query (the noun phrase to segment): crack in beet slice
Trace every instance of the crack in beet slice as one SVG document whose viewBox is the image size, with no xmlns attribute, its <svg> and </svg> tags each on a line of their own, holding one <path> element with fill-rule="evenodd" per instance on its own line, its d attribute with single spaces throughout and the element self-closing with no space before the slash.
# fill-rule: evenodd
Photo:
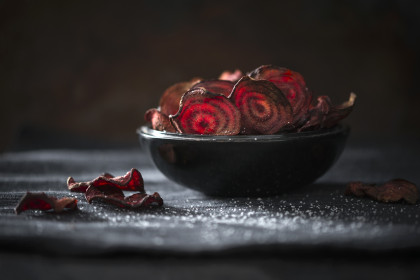
<svg viewBox="0 0 420 280">
<path fill-rule="evenodd" d="M 202 78 L 194 78 L 189 81 L 176 83 L 165 90 L 159 102 L 159 107 L 161 112 L 167 116 L 176 114 L 178 112 L 182 95 L 186 92 L 191 89 L 193 85 L 199 82 Z"/>
<path fill-rule="evenodd" d="M 373 184 L 367 184 L 360 182 L 352 182 L 348 184 L 344 194 L 349 195 L 353 195 L 357 197 L 362 197 L 366 196 L 378 201 L 383 202 L 395 202 L 403 200 L 411 204 L 415 204 L 419 197 L 419 192 L 415 184 L 406 180 L 402 179 L 393 179 L 380 186 Z"/>
<path fill-rule="evenodd" d="M 235 135 L 239 133 L 240 127 L 240 112 L 230 100 L 223 95 L 210 92 L 203 88 L 197 88 L 189 91 L 182 97 L 179 110 L 176 115 L 170 117 L 173 124 L 179 132 L 191 134 L 220 135 Z"/>
<path fill-rule="evenodd" d="M 198 87 L 204 88 L 209 92 L 215 93 L 218 94 L 222 94 L 227 97 L 230 95 L 234 86 L 234 83 L 230 81 L 222 80 L 206 80 L 195 84 L 191 89 L 200 88 Z"/>
<path fill-rule="evenodd" d="M 97 187 L 103 185 L 112 185 L 122 190 L 129 191 L 138 191 L 144 193 L 144 182 L 141 173 L 137 169 L 133 168 L 123 176 L 115 177 L 108 173 L 98 177 L 91 181 L 85 182 L 81 182 L 77 183 L 72 177 L 69 177 L 67 181 L 68 189 L 73 192 L 80 192 L 84 193 L 91 186 Z"/>
<path fill-rule="evenodd" d="M 237 69 L 233 72 L 227 70 L 221 73 L 221 74 L 218 79 L 220 80 L 224 80 L 234 82 L 236 83 L 243 75 L 244 77 L 244 75 L 241 70 Z"/>
<path fill-rule="evenodd" d="M 88 203 L 92 203 L 94 201 L 110 204 L 125 208 L 143 208 L 163 205 L 163 201 L 159 194 L 156 192 L 151 195 L 144 193 L 137 193 L 127 197 L 126 198 L 122 190 L 118 188 L 113 185 L 100 185 L 98 186 L 90 186 L 86 191 L 85 195 Z"/>
<path fill-rule="evenodd" d="M 52 209 L 54 212 L 59 213 L 65 210 L 65 209 L 69 210 L 73 210 L 77 209 L 77 200 L 74 198 L 66 197 L 58 199 L 56 197 L 48 196 L 43 192 L 39 193 L 35 193 L 27 192 L 21 199 L 15 209 L 16 214 L 19 214 L 24 211 L 29 210 L 40 210 L 47 211 Z"/>
<path fill-rule="evenodd" d="M 280 89 L 290 102 L 293 110 L 293 123 L 296 127 L 299 126 L 305 122 L 308 110 L 312 101 L 312 93 L 308 89 L 302 75 L 299 73 L 283 67 L 279 67 L 271 65 L 263 65 L 252 71 L 249 75 L 251 77 L 258 80 L 267 80 L 275 84 Z"/>
<path fill-rule="evenodd" d="M 161 112 L 157 109 L 156 108 L 152 108 L 148 110 L 147 110 L 145 114 L 145 120 L 150 123 L 152 128 L 159 131 L 174 132 L 176 132 L 176 130 L 173 126 L 169 119 L 169 117 Z"/>
<path fill-rule="evenodd" d="M 317 104 L 309 110 L 309 115 L 308 119 L 304 125 L 297 130 L 302 131 L 314 129 L 325 128 L 329 128 L 335 126 L 338 122 L 346 117 L 350 114 L 353 109 L 356 97 L 355 93 L 351 93 L 348 101 L 336 106 L 332 105 L 331 99 L 327 96 L 319 96 L 317 99 Z"/>
<path fill-rule="evenodd" d="M 292 109 L 290 104 L 287 99 L 280 90 L 271 82 L 264 80 L 256 80 L 247 76 L 244 76 L 238 81 L 229 97 L 235 104 L 238 107 L 241 114 L 241 122 L 242 126 L 241 131 L 242 134 L 273 134 L 278 132 L 281 130 L 290 126 L 292 119 Z"/>
</svg>

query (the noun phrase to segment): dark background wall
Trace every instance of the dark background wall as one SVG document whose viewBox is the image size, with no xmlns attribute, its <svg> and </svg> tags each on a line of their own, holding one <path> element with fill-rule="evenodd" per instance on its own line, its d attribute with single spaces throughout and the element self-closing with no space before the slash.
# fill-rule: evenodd
<svg viewBox="0 0 420 280">
<path fill-rule="evenodd" d="M 2 136 L 0 140 L 0 151 L 14 148 L 98 145 L 105 143 L 120 145 L 137 145 L 136 128 L 144 123 L 143 114 L 149 107 L 155 107 L 162 92 L 173 83 L 194 77 L 215 78 L 225 69 L 249 71 L 263 64 L 274 64 L 290 68 L 303 74 L 309 87 L 318 95 L 330 95 L 335 103 L 343 102 L 352 90 L 358 95 L 357 106 L 347 122 L 352 125 L 352 140 L 389 140 L 401 137 L 420 140 L 420 98 L 418 80 L 420 72 L 419 60 L 420 40 L 420 1 L 383 1 L 377 0 L 335 1 L 331 0 L 313 1 L 307 0 L 285 1 L 183 1 L 0 1 L 0 107 Z"/>
</svg>

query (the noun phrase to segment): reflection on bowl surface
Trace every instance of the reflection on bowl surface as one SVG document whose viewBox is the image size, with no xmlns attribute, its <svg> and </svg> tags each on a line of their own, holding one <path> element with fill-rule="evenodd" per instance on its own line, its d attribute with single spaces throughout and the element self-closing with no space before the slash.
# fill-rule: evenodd
<svg viewBox="0 0 420 280">
<path fill-rule="evenodd" d="M 309 132 L 268 135 L 219 136 L 197 135 L 190 135 L 157 131 L 144 126 L 138 130 L 141 144 L 146 149 L 157 168 L 167 177 L 180 185 L 197 190 L 209 195 L 222 196 L 263 196 L 280 194 L 286 190 L 310 184 L 326 172 L 334 163 L 343 151 L 349 131 L 349 126 L 339 125 L 333 128 Z"/>
</svg>

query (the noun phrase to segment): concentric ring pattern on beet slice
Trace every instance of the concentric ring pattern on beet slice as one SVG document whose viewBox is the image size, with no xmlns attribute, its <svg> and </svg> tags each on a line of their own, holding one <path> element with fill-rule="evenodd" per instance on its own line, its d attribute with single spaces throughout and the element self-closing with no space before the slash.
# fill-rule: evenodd
<svg viewBox="0 0 420 280">
<path fill-rule="evenodd" d="M 234 83 L 230 81 L 224 80 L 209 80 L 205 81 L 202 81 L 194 85 L 192 88 L 197 88 L 201 87 L 206 89 L 208 91 L 213 93 L 222 94 L 227 97 L 230 95 L 234 86 Z"/>
<path fill-rule="evenodd" d="M 169 116 L 175 128 L 181 133 L 209 135 L 235 135 L 239 133 L 240 127 L 240 112 L 228 98 L 221 94 L 212 93 L 203 88 L 195 88 L 197 89 L 192 89 L 183 95 L 181 101 L 179 110 L 175 116 Z"/>
<path fill-rule="evenodd" d="M 150 123 L 152 128 L 156 130 L 170 132 L 176 132 L 176 131 L 169 119 L 169 117 L 157 109 L 156 108 L 152 108 L 148 110 L 147 110 L 145 114 L 145 120 Z"/>
<path fill-rule="evenodd" d="M 283 67 L 279 67 L 271 65 L 263 65 L 253 71 L 248 75 L 251 77 L 258 80 L 267 80 L 273 83 L 282 91 L 289 101 L 293 110 L 293 125 L 298 126 L 305 122 L 307 113 L 309 109 L 312 99 L 312 93 L 308 89 L 302 75 L 299 73 Z"/>
<path fill-rule="evenodd" d="M 287 99 L 280 90 L 271 82 L 263 80 L 256 80 L 244 75 L 236 84 L 230 97 L 237 107 L 238 107 L 241 114 L 241 134 L 274 134 L 285 128 L 287 128 L 291 125 L 292 117 L 292 109 L 290 104 Z"/>
<path fill-rule="evenodd" d="M 177 114 L 179 107 L 181 98 L 184 93 L 191 89 L 191 87 L 197 83 L 202 79 L 198 78 L 194 78 L 189 81 L 176 83 L 165 90 L 159 102 L 160 111 L 167 116 Z"/>
</svg>

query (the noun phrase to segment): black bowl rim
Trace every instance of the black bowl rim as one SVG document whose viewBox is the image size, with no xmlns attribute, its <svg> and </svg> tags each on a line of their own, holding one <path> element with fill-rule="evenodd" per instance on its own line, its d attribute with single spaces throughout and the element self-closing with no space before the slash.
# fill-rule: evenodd
<svg viewBox="0 0 420 280">
<path fill-rule="evenodd" d="M 206 142 L 269 142 L 286 141 L 302 139 L 308 139 L 320 137 L 330 136 L 343 133 L 348 133 L 350 129 L 349 125 L 339 124 L 332 128 L 315 130 L 316 131 L 294 132 L 286 132 L 268 135 L 240 135 L 228 136 L 202 135 L 188 134 L 174 133 L 155 130 L 147 126 L 142 126 L 136 130 L 140 137 L 167 140 L 183 141 Z"/>
</svg>

